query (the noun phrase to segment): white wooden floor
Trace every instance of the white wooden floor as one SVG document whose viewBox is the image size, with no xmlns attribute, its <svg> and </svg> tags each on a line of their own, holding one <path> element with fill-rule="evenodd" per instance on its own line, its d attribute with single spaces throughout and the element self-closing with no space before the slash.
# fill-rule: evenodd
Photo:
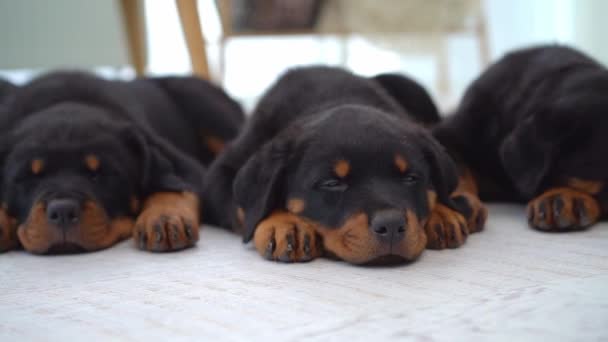
<svg viewBox="0 0 608 342">
<path fill-rule="evenodd" d="M 278 264 L 264 261 L 249 247 L 242 246 L 237 236 L 211 227 L 205 228 L 198 248 L 171 254 L 151 254 L 135 250 L 129 242 L 99 253 L 71 256 L 39 257 L 17 252 L 0 255 L 0 341 L 48 340 L 53 341 L 92 340 L 267 340 L 273 338 L 284 340 L 381 340 L 390 339 L 432 341 L 483 340 L 608 341 L 608 224 L 602 224 L 585 233 L 549 234 L 532 231 L 525 226 L 523 207 L 491 206 L 489 223 L 485 232 L 471 236 L 463 248 L 438 252 L 426 251 L 419 262 L 402 267 L 364 268 L 326 260 L 319 260 L 304 264 Z"/>
</svg>

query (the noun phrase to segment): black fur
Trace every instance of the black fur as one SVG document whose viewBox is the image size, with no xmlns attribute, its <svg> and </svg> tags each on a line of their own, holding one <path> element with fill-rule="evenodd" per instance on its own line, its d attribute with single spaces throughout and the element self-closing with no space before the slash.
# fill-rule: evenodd
<svg viewBox="0 0 608 342">
<path fill-rule="evenodd" d="M 441 119 L 439 112 L 428 92 L 419 84 L 413 80 L 402 75 L 390 73 L 377 75 L 373 79 L 379 83 L 415 120 L 425 125 L 430 126 L 437 124 Z"/>
<path fill-rule="evenodd" d="M 238 105 L 220 90 L 203 80 L 191 77 L 180 78 L 140 79 L 130 82 L 108 81 L 82 72 L 56 72 L 41 77 L 15 91 L 0 113 L 0 145 L 1 195 L 8 214 L 19 222 L 25 222 L 34 203 L 47 203 L 55 198 L 86 200 L 92 200 L 104 209 L 109 219 L 133 215 L 130 203 L 132 197 L 143 199 L 152 194 L 167 191 L 190 191 L 200 196 L 205 169 L 203 164 L 210 162 L 214 155 L 204 147 L 202 133 L 208 133 L 227 141 L 235 136 L 244 117 Z M 96 156 L 102 166 L 94 173 L 84 165 L 84 157 L 90 154 Z M 41 160 L 44 166 L 40 172 L 34 172 L 31 166 L 32 160 Z"/>
<path fill-rule="evenodd" d="M 308 67 L 291 70 L 281 77 L 262 99 L 244 130 L 225 152 L 211 165 L 205 185 L 208 208 L 216 224 L 239 228 L 235 214 L 237 206 L 245 211 L 244 241 L 250 240 L 258 223 L 276 209 L 284 209 L 286 200 L 291 197 L 302 198 L 306 204 L 302 215 L 328 227 L 337 227 L 353 213 L 364 212 L 371 217 L 375 211 L 389 208 L 410 209 L 421 217 L 428 216 L 427 189 L 435 189 L 441 203 L 452 205 L 449 195 L 456 187 L 457 175 L 452 161 L 430 134 L 413 120 L 406 109 L 424 108 L 419 112 L 427 118 L 437 112 L 431 102 L 419 107 L 413 105 L 420 88 L 406 87 L 402 92 L 388 91 L 378 81 L 385 77 L 373 79 L 359 77 L 340 69 L 328 67 Z M 341 158 L 349 160 L 352 177 L 337 186 L 323 181 L 332 180 L 332 164 Z M 404 182 L 404 176 L 397 171 L 393 162 L 396 152 L 404 155 L 408 163 L 408 175 L 418 176 L 412 183 Z M 390 95 L 399 94 L 398 101 Z M 423 102 L 429 99 L 425 92 Z M 340 191 L 347 186 L 348 192 Z"/>
<path fill-rule="evenodd" d="M 550 187 L 563 184 L 564 179 L 575 177 L 587 180 L 608 181 L 608 160 L 605 156 L 605 147 L 608 143 L 608 70 L 593 59 L 574 49 L 562 46 L 539 46 L 516 51 L 507 55 L 491 66 L 470 86 L 455 114 L 435 128 L 434 134 L 451 153 L 476 174 L 480 184 L 480 197 L 485 200 L 529 201 Z"/>
</svg>

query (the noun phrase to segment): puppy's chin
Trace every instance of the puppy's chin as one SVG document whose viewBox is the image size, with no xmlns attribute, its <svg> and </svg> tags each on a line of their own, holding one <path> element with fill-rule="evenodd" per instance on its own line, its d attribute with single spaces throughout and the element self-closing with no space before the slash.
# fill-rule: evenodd
<svg viewBox="0 0 608 342">
<path fill-rule="evenodd" d="M 393 266 L 407 264 L 411 263 L 415 260 L 408 259 L 402 256 L 393 254 L 381 256 L 371 259 L 370 261 L 360 264 L 363 266 Z"/>
<path fill-rule="evenodd" d="M 87 252 L 87 250 L 78 244 L 74 243 L 66 242 L 62 242 L 64 243 L 58 243 L 51 245 L 51 247 L 44 253 L 47 254 L 76 254 L 83 253 Z"/>
</svg>

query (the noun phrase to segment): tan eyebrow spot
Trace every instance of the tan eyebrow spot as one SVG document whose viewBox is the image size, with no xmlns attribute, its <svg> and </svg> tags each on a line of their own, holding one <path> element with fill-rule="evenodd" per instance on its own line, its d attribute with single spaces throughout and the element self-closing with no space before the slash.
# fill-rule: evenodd
<svg viewBox="0 0 608 342">
<path fill-rule="evenodd" d="M 298 214 L 302 213 L 305 207 L 305 203 L 302 199 L 296 198 L 293 198 L 289 199 L 287 204 L 287 208 L 290 212 L 294 214 Z"/>
<path fill-rule="evenodd" d="M 100 165 L 100 161 L 97 156 L 93 155 L 94 154 L 90 154 L 85 157 L 85 163 L 88 169 L 92 171 L 96 171 L 99 169 Z"/>
<path fill-rule="evenodd" d="M 399 155 L 401 154 L 396 154 L 395 157 L 394 162 L 400 172 L 403 173 L 407 170 L 407 163 L 403 156 Z"/>
<path fill-rule="evenodd" d="M 39 159 L 33 159 L 31 163 L 31 170 L 34 175 L 37 175 L 41 173 L 44 167 L 44 164 L 43 160 Z"/>
<path fill-rule="evenodd" d="M 342 159 L 337 161 L 334 165 L 334 171 L 337 176 L 341 178 L 345 177 L 349 174 L 350 168 L 350 163 L 347 161 Z"/>
<path fill-rule="evenodd" d="M 599 181 L 595 181 L 585 180 L 578 178 L 569 178 L 568 181 L 568 185 L 573 188 L 577 190 L 591 194 L 595 194 L 599 193 L 603 186 L 603 182 Z"/>
<path fill-rule="evenodd" d="M 225 147 L 225 142 L 221 139 L 217 137 L 213 136 L 208 136 L 204 138 L 206 146 L 214 155 L 218 155 Z"/>
</svg>

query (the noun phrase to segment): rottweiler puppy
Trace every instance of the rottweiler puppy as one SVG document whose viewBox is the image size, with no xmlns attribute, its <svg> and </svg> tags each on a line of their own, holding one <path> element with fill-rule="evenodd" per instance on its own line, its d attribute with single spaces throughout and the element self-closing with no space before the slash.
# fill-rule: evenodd
<svg viewBox="0 0 608 342">
<path fill-rule="evenodd" d="M 14 93 L 17 88 L 17 86 L 6 80 L 0 79 L 0 107 L 6 101 L 7 101 L 8 97 Z"/>
<path fill-rule="evenodd" d="M 605 215 L 608 208 L 608 190 L 604 185 L 608 179 L 608 160 L 605 156 L 605 149 L 608 143 L 608 70 L 597 62 L 580 52 L 568 47 L 551 45 L 532 47 L 509 53 L 486 70 L 467 90 L 455 114 L 436 127 L 434 135 L 460 162 L 467 177 L 470 191 L 478 189 L 482 200 L 513 201 L 526 203 L 530 227 L 544 231 L 560 231 L 579 230 L 588 227 Z"/>
<path fill-rule="evenodd" d="M 423 93 L 423 101 L 431 99 L 421 87 L 405 77 L 387 75 L 370 78 L 359 77 L 341 69 L 329 67 L 307 67 L 287 71 L 265 95 L 241 133 L 210 167 L 205 187 L 208 218 L 218 225 L 229 226 L 242 233 L 245 242 L 253 239 L 257 251 L 267 259 L 288 262 L 307 261 L 322 255 L 335 257 L 354 264 L 410 261 L 416 259 L 426 247 L 436 248 L 457 247 L 464 243 L 467 235 L 482 228 L 485 220 L 485 208 L 474 197 L 454 194 L 457 184 L 457 172 L 453 162 L 427 130 L 415 122 L 418 117 L 430 122 L 438 120 L 437 111 L 432 101 L 425 106 L 417 98 Z M 390 95 L 399 94 L 398 101 Z"/>
<path fill-rule="evenodd" d="M 133 236 L 139 249 L 159 252 L 177 250 L 194 245 L 199 238 L 200 196 L 204 167 L 221 149 L 224 142 L 235 136 L 244 117 L 239 106 L 222 91 L 203 80 L 190 77 L 178 78 L 140 79 L 130 82 L 108 81 L 81 72 L 59 72 L 43 76 L 16 90 L 0 113 L 0 185 L 2 204 L 0 215 L 0 252 L 21 247 L 36 254 L 92 251 L 108 247 L 123 239 Z"/>
</svg>

